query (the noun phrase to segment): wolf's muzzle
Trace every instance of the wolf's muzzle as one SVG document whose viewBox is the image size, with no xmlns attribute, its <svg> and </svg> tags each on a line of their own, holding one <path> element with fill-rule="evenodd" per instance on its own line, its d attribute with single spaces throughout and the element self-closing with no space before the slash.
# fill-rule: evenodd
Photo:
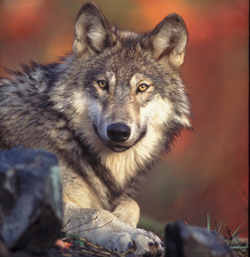
<svg viewBox="0 0 250 257">
<path fill-rule="evenodd" d="M 109 125 L 107 129 L 107 134 L 109 139 L 113 142 L 120 143 L 124 142 L 130 137 L 131 131 L 129 127 L 125 124 L 121 123 L 115 123 L 110 125 Z"/>
</svg>

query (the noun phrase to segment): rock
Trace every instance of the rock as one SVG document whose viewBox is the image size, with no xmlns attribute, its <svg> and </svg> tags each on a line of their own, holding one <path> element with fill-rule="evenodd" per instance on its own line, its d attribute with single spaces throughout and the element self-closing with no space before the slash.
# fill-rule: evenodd
<svg viewBox="0 0 250 257">
<path fill-rule="evenodd" d="M 14 175 L 14 170 L 10 169 L 5 172 L 2 171 L 5 170 L 5 169 L 1 163 L 1 158 L 0 161 L 0 225 L 2 221 L 6 213 L 7 213 L 12 209 L 16 202 L 17 191 L 16 188 L 16 178 Z"/>
<path fill-rule="evenodd" d="M 53 154 L 41 149 L 29 150 L 21 147 L 17 147 L 7 151 L 0 151 L 0 238 L 5 244 L 9 248 L 13 250 L 24 250 L 29 252 L 38 253 L 45 252 L 59 235 L 62 222 L 62 199 L 61 195 L 62 189 L 59 169 L 56 158 Z"/>
<path fill-rule="evenodd" d="M 166 257 L 217 257 L 231 257 L 235 256 L 232 250 L 225 244 L 222 236 L 215 231 L 210 231 L 206 229 L 193 226 L 188 226 L 180 221 L 167 224 L 165 230 L 166 252 Z"/>
</svg>

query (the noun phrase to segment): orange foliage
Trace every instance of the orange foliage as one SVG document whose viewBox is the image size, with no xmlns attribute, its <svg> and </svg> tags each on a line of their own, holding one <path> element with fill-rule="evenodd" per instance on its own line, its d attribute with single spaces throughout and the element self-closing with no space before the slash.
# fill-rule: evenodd
<svg viewBox="0 0 250 257">
<path fill-rule="evenodd" d="M 54 242 L 53 246 L 57 248 L 63 249 L 67 249 L 68 250 L 72 245 L 73 247 L 73 244 L 68 242 L 64 242 L 63 240 L 59 239 L 58 239 Z"/>
<path fill-rule="evenodd" d="M 30 35 L 38 34 L 44 25 L 45 20 L 45 16 L 41 15 L 45 10 L 47 1 L 39 0 L 34 1 L 24 0 L 18 1 L 5 1 L 3 4 L 4 14 L 1 15 L 2 22 L 5 26 L 2 26 L 2 32 L 5 36 L 10 38 L 17 39 L 21 37 L 26 37 Z"/>
</svg>

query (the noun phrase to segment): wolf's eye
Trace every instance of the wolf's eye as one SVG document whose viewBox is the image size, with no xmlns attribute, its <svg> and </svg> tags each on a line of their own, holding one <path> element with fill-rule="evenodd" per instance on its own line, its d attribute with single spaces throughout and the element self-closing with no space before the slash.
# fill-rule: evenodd
<svg viewBox="0 0 250 257">
<path fill-rule="evenodd" d="M 145 92 L 149 87 L 150 86 L 144 83 L 143 83 L 139 85 L 138 88 L 138 92 Z"/>
<path fill-rule="evenodd" d="M 102 80 L 98 80 L 97 82 L 99 86 L 99 87 L 104 89 L 108 87 L 108 83 L 106 81 Z"/>
</svg>

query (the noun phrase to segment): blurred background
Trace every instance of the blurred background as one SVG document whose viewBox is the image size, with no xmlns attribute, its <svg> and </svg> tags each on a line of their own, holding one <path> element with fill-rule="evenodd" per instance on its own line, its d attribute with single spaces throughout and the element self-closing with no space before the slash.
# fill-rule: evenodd
<svg viewBox="0 0 250 257">
<path fill-rule="evenodd" d="M 223 222 L 223 226 L 227 226 L 233 233 L 241 223 L 245 222 L 240 228 L 241 236 L 248 235 L 248 137 L 248 85 L 249 81 L 248 72 L 248 14 L 249 8 L 247 0 L 177 0 L 173 1 L 159 0 L 95 0 L 110 22 L 114 23 L 121 28 L 131 29 L 141 32 L 153 29 L 164 17 L 170 13 L 175 12 L 182 16 L 186 23 L 189 34 L 189 41 L 184 65 L 180 68 L 183 80 L 191 97 L 194 117 L 192 121 L 194 132 L 186 131 L 182 133 L 182 137 L 178 139 L 170 154 L 162 156 L 162 160 L 148 176 L 147 182 L 143 183 L 136 198 L 141 208 L 142 217 L 140 222 L 141 226 L 156 230 L 163 230 L 163 224 L 177 220 L 182 220 L 193 225 L 206 226 L 208 213 L 211 218 L 211 227 L 215 228 L 219 222 Z M 57 61 L 59 57 L 72 50 L 74 22 L 79 9 L 86 1 L 78 0 L 0 0 L 0 76 L 7 76 L 3 67 L 13 69 L 18 68 L 20 62 L 27 63 L 31 60 L 44 64 Z"/>
</svg>

